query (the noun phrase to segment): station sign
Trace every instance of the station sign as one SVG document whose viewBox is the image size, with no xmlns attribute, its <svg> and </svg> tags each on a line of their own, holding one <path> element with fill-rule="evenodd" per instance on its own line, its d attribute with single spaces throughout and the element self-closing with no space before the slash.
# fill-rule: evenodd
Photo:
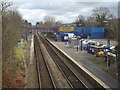
<svg viewBox="0 0 120 90">
<path fill-rule="evenodd" d="M 74 27 L 61 27 L 60 26 L 59 31 L 64 31 L 62 32 L 67 31 L 69 32 L 70 31 L 74 31 Z"/>
</svg>

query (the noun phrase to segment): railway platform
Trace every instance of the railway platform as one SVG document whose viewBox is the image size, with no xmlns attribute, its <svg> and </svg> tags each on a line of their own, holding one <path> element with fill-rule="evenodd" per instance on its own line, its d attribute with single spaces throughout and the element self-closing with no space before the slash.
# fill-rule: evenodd
<svg viewBox="0 0 120 90">
<path fill-rule="evenodd" d="M 91 55 L 86 53 L 86 51 L 78 51 L 75 49 L 67 47 L 64 42 L 57 42 L 50 40 L 50 42 L 52 42 L 54 44 L 60 49 L 64 52 L 69 56 L 74 59 L 77 63 L 83 66 L 87 69 L 97 77 L 109 86 L 109 87 L 114 88 L 118 88 L 118 80 L 114 77 L 112 77 L 114 76 L 104 70 L 100 65 L 98 65 L 91 61 L 91 60 L 95 60 L 93 59 L 97 58 Z"/>
</svg>

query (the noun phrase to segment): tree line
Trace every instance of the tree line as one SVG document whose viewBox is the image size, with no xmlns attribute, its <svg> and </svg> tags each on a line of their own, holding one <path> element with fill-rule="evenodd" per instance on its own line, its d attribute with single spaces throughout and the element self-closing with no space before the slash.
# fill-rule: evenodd
<svg viewBox="0 0 120 90">
<path fill-rule="evenodd" d="M 113 39 L 116 39 L 117 41 L 118 33 L 117 35 L 118 29 L 118 17 L 114 15 L 114 14 L 110 12 L 108 8 L 104 7 L 98 7 L 100 8 L 96 8 L 91 11 L 91 15 L 86 18 L 86 17 L 81 14 L 80 14 L 75 18 L 74 22 L 70 22 L 74 25 L 71 26 L 80 27 L 105 27 L 105 35 L 107 38 L 108 34 L 108 31 L 109 29 L 112 34 L 109 36 Z M 56 28 L 58 26 L 62 26 L 62 21 L 56 21 L 56 18 L 54 16 L 46 15 L 44 18 L 44 23 L 42 22 L 37 22 L 36 25 L 37 28 Z"/>
<path fill-rule="evenodd" d="M 110 38 L 115 39 L 117 40 L 118 32 L 117 34 L 118 30 L 118 17 L 114 15 L 114 14 L 110 12 L 108 8 L 104 7 L 98 7 L 100 8 L 96 8 L 91 11 L 91 16 L 90 16 L 85 19 L 86 18 L 82 15 L 77 16 L 74 23 L 79 27 L 104 27 L 105 29 L 105 35 L 107 38 L 108 34 L 108 29 L 110 32 Z"/>
<path fill-rule="evenodd" d="M 11 2 L 3 1 L 1 3 L 0 1 L 1 7 L 2 7 L 0 11 L 2 16 L 2 56 L 3 56 L 2 58 L 3 60 L 8 59 L 12 59 L 13 50 L 13 46 L 21 39 L 22 34 L 28 30 L 30 28 L 31 24 L 32 23 L 28 23 L 26 19 L 25 21 L 22 17 L 22 16 L 17 9 L 14 8 L 12 3 Z"/>
</svg>

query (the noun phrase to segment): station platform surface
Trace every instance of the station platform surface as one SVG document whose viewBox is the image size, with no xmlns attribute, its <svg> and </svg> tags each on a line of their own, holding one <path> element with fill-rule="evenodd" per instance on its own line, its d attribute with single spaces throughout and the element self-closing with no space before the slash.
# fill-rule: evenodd
<svg viewBox="0 0 120 90">
<path fill-rule="evenodd" d="M 100 79 L 110 87 L 113 88 L 118 88 L 118 80 L 110 74 L 104 70 L 98 65 L 91 61 L 90 59 L 94 60 L 95 58 L 95 57 L 91 55 L 86 53 L 86 51 L 79 51 L 81 50 L 77 51 L 76 49 L 67 47 L 65 44 L 65 42 L 56 42 L 51 40 L 52 44 L 53 43 L 64 52 L 68 55 L 75 60 L 76 60 L 76 62 L 81 64 L 82 65 L 91 72 L 97 77 Z"/>
</svg>

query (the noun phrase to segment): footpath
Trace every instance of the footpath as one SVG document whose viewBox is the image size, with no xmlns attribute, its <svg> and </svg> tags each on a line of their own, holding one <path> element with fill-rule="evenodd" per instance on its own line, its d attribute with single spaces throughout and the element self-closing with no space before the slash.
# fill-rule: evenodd
<svg viewBox="0 0 120 90">
<path fill-rule="evenodd" d="M 34 38 L 33 34 L 31 35 L 29 35 L 29 39 L 28 43 L 26 47 L 27 48 L 26 55 L 25 61 L 26 59 L 25 64 L 26 62 L 26 69 L 25 72 L 26 70 L 25 79 L 26 84 L 25 88 L 39 88 L 37 75 L 36 68 L 36 64 L 34 56 Z"/>
</svg>

